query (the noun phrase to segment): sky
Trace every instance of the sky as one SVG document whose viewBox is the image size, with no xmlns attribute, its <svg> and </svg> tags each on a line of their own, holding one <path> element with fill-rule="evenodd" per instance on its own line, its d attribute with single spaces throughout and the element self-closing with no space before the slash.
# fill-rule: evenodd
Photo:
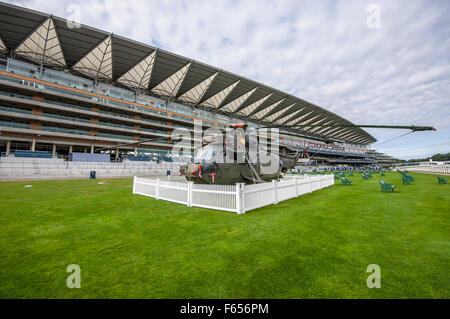
<svg viewBox="0 0 450 319">
<path fill-rule="evenodd" d="M 249 78 L 281 90 L 320 106 L 358 124 L 415 125 L 430 125 L 437 128 L 437 132 L 418 132 L 397 138 L 409 131 L 395 130 L 367 129 L 378 141 L 372 147 L 400 159 L 420 158 L 450 151 L 450 25 L 448 16 L 450 1 L 444 0 L 422 1 L 383 1 L 347 0 L 343 1 L 235 0 L 169 0 L 165 1 L 137 0 L 90 0 L 86 1 L 60 0 L 17 0 L 8 2 L 65 18 L 75 19 L 84 24 L 173 52 Z M 73 4 L 78 7 L 80 15 L 76 17 Z"/>
</svg>

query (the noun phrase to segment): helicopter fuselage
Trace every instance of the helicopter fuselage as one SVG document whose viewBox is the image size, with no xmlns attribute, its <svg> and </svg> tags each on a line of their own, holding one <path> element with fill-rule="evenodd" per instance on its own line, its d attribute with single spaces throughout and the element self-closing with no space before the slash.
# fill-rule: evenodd
<svg viewBox="0 0 450 319">
<path fill-rule="evenodd" d="M 191 164 L 184 165 L 180 167 L 180 175 L 184 175 L 188 181 L 191 181 L 197 184 L 210 184 L 233 185 L 237 183 L 244 183 L 249 184 L 257 182 L 251 171 L 246 163 L 223 163 L 219 164 L 215 163 L 189 163 Z M 274 179 L 279 179 L 282 167 L 281 166 L 274 172 L 270 174 L 264 173 L 261 172 L 261 167 L 253 166 L 255 170 L 263 181 L 270 181 Z"/>
</svg>

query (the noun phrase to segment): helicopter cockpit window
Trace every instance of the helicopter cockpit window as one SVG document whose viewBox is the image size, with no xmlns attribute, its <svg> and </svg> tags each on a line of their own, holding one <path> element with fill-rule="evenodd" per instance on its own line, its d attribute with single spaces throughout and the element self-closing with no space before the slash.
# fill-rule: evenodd
<svg viewBox="0 0 450 319">
<path fill-rule="evenodd" d="M 215 159 L 215 150 L 211 145 L 207 145 L 197 151 L 194 157 L 194 161 L 197 163 L 204 162 L 213 162 Z"/>
</svg>

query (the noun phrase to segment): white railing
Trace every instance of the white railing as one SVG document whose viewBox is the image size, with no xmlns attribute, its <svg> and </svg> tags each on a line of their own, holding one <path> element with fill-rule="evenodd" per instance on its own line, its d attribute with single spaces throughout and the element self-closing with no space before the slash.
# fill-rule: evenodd
<svg viewBox="0 0 450 319">
<path fill-rule="evenodd" d="M 421 166 L 411 166 L 399 167 L 399 170 L 413 171 L 440 174 L 450 174 L 450 165 L 446 164 L 442 164 L 444 165 Z"/>
<path fill-rule="evenodd" d="M 179 182 L 145 178 L 134 177 L 133 186 L 133 194 L 137 194 L 187 205 L 212 209 L 234 212 L 242 214 L 248 211 L 303 195 L 330 186 L 334 184 L 334 175 L 320 175 L 314 176 L 309 175 L 305 176 L 291 177 L 278 181 L 274 180 L 271 182 L 258 184 L 246 185 L 242 183 L 230 185 L 195 184 L 192 182 Z"/>
</svg>

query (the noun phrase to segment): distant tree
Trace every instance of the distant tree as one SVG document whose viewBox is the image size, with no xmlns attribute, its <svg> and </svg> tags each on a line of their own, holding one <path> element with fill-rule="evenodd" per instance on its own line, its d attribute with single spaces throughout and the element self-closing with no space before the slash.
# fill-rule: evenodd
<svg viewBox="0 0 450 319">
<path fill-rule="evenodd" d="M 442 154 L 438 153 L 440 154 L 436 154 L 431 157 L 433 161 L 450 161 L 450 153 Z"/>
<path fill-rule="evenodd" d="M 434 161 L 450 161 L 450 153 L 442 154 L 438 153 L 430 157 L 420 159 L 411 159 L 407 161 L 410 162 L 422 162 L 429 161 L 430 158 Z"/>
</svg>

